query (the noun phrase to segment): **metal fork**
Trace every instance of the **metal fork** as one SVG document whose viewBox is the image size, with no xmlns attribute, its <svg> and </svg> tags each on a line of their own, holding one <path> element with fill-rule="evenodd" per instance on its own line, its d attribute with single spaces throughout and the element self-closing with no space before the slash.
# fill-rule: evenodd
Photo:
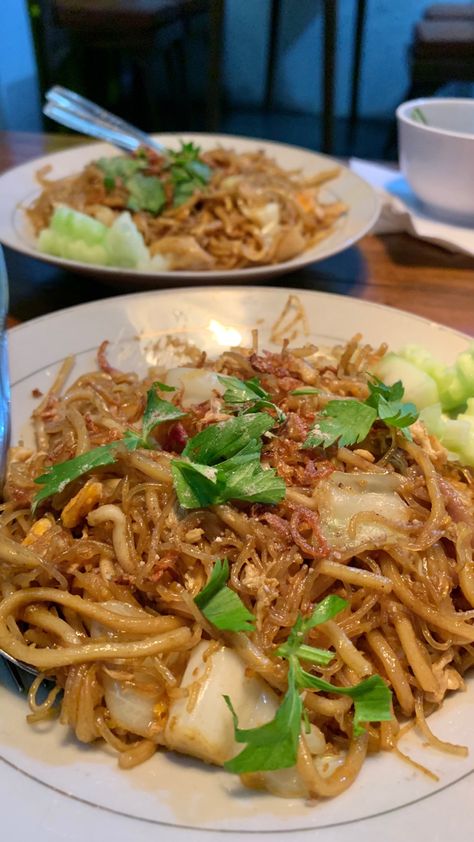
<svg viewBox="0 0 474 842">
<path fill-rule="evenodd" d="M 128 152 L 136 151 L 140 147 L 145 146 L 164 156 L 168 155 L 166 148 L 153 138 L 136 127 L 104 109 L 87 99 L 61 86 L 54 86 L 46 94 L 46 103 L 43 108 L 43 113 L 60 124 L 79 132 L 108 142 Z"/>
</svg>

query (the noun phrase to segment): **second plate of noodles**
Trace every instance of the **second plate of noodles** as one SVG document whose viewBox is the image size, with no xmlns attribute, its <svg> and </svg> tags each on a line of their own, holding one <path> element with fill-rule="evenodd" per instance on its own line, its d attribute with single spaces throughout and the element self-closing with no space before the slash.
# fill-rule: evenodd
<svg viewBox="0 0 474 842">
<path fill-rule="evenodd" d="M 198 281 L 251 279 L 279 274 L 327 257 L 349 246 L 370 229 L 378 213 L 378 199 L 369 185 L 337 161 L 310 151 L 277 143 L 223 135 L 161 135 L 159 139 L 169 150 L 169 158 L 148 155 L 122 156 L 105 143 L 82 146 L 28 163 L 2 177 L 3 194 L 10 198 L 0 202 L 0 238 L 4 243 L 44 259 L 91 271 L 92 267 L 111 280 L 139 277 L 142 283 L 156 284 L 160 279 Z"/>
</svg>

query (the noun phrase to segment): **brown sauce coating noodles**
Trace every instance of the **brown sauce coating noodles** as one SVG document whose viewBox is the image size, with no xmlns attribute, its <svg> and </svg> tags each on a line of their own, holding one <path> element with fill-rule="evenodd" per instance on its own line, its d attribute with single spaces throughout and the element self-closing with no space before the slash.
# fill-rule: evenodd
<svg viewBox="0 0 474 842">
<path fill-rule="evenodd" d="M 202 639 L 210 642 L 207 658 L 223 643 L 235 649 L 249 669 L 281 694 L 286 688 L 286 666 L 273 652 L 287 637 L 298 616 L 327 594 L 340 594 L 348 607 L 332 621 L 311 631 L 308 643 L 334 649 L 335 657 L 328 667 L 313 667 L 315 673 L 344 688 L 372 673 L 379 673 L 393 690 L 393 721 L 374 724 L 358 739 L 353 738 L 351 700 L 309 690 L 303 698 L 307 713 L 329 753 L 346 752 L 343 764 L 326 777 L 313 764 L 305 736 L 301 739 L 298 768 L 306 792 L 315 797 L 335 796 L 354 781 L 367 754 L 396 748 L 399 723 L 413 716 L 424 738 L 438 748 L 463 755 L 463 747 L 449 745 L 434 737 L 424 718 L 441 704 L 447 692 L 464 687 L 463 676 L 474 660 L 472 565 L 474 510 L 471 472 L 448 461 L 442 447 L 425 449 L 424 432 L 414 428 L 413 442 L 377 423 L 360 447 L 301 450 L 300 446 L 317 412 L 333 396 L 367 396 L 367 368 L 385 353 L 385 347 L 374 349 L 355 340 L 324 353 L 287 348 L 278 354 L 239 348 L 203 365 L 211 370 L 244 377 L 258 376 L 274 402 L 288 414 L 284 426 L 264 444 L 262 461 L 275 469 L 288 485 L 285 499 L 277 505 L 237 503 L 187 511 L 178 508 L 170 470 L 173 447 L 219 417 L 219 398 L 188 407 L 177 437 L 174 421 L 155 432 L 160 449 L 119 455 L 118 461 L 72 483 L 45 503 L 35 518 L 28 507 L 35 492 L 34 479 L 45 467 L 121 437 L 125 429 L 139 423 L 151 380 L 110 368 L 101 349 L 99 370 L 82 375 L 65 390 L 62 375 L 34 413 L 39 450 L 12 452 L 0 518 L 0 647 L 54 679 L 55 688 L 41 706 L 35 701 L 36 681 L 31 694 L 31 722 L 54 714 L 57 692 L 63 690 L 60 717 L 85 742 L 102 739 L 118 752 L 124 769 L 147 759 L 162 742 L 170 704 L 188 692 L 179 686 L 191 653 Z M 222 633 L 205 621 L 192 600 L 205 584 L 216 561 L 225 557 L 230 561 L 230 584 L 256 618 L 256 629 L 251 635 Z M 397 516 L 368 509 L 350 517 L 343 533 L 332 532 L 324 520 L 322 502 L 345 486 L 335 476 L 349 483 L 362 476 L 365 483 L 396 498 Z M 137 734 L 123 727 L 106 704 L 106 687 L 113 680 L 151 700 L 153 714 L 148 729 Z M 453 493 L 464 500 L 463 518 L 450 513 Z M 298 397 L 290 393 L 310 383 L 319 393 Z M 188 694 L 192 705 L 197 685 Z"/>
<path fill-rule="evenodd" d="M 337 221 L 347 209 L 341 201 L 329 201 L 321 199 L 321 187 L 339 176 L 339 168 L 328 169 L 311 176 L 284 170 L 262 151 L 239 154 L 230 150 L 217 148 L 203 153 L 201 157 L 211 168 L 213 173 L 210 183 L 193 194 L 188 201 L 176 208 L 170 207 L 157 216 L 145 211 L 133 212 L 133 219 L 152 255 L 163 254 L 173 270 L 229 270 L 287 261 L 307 250 L 329 235 Z M 107 225 L 111 225 L 119 213 L 127 209 L 128 193 L 119 177 L 113 190 L 106 190 L 102 171 L 92 162 L 79 174 L 53 181 L 44 170 L 37 174 L 43 191 L 25 211 L 37 235 L 49 224 L 54 208 L 59 205 L 65 205 L 95 218 Z"/>
</svg>

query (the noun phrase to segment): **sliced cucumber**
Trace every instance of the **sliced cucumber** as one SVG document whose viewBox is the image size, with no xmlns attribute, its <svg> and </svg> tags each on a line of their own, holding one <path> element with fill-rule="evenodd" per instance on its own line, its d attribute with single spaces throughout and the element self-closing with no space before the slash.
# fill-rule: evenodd
<svg viewBox="0 0 474 842">
<path fill-rule="evenodd" d="M 375 373 L 386 385 L 392 385 L 400 379 L 404 385 L 404 401 L 411 401 L 420 409 L 436 403 L 439 399 L 438 390 L 435 382 L 431 376 L 409 361 L 394 353 L 387 353 L 378 364 Z"/>
<path fill-rule="evenodd" d="M 441 403 L 444 410 L 451 411 L 463 407 L 469 397 L 474 396 L 474 346 L 458 356 L 453 366 L 446 366 L 441 363 L 422 347 L 415 345 L 408 345 L 399 352 L 400 356 L 432 377 L 437 386 Z"/>
<path fill-rule="evenodd" d="M 65 206 L 59 206 L 54 210 L 49 227 L 53 231 L 70 239 L 75 240 L 80 240 L 90 245 L 98 244 L 103 242 L 108 230 L 105 225 L 92 217 Z"/>
<path fill-rule="evenodd" d="M 148 263 L 150 259 L 149 253 L 142 236 L 128 212 L 124 212 L 115 220 L 112 226 L 108 229 L 104 244 L 108 255 L 110 264 L 116 266 L 130 268 L 135 268 L 142 264 Z"/>
<path fill-rule="evenodd" d="M 49 229 L 44 229 L 40 234 L 38 240 L 38 246 L 41 251 L 52 255 L 90 264 L 107 265 L 108 261 L 108 255 L 103 245 L 99 244 L 90 244 L 78 239 L 72 239 L 65 235 L 60 234 L 56 231 Z"/>
</svg>

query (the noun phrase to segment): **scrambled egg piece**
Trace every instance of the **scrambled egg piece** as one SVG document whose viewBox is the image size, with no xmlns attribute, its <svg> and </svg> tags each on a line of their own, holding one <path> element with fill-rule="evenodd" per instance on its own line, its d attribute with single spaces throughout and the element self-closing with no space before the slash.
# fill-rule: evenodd
<svg viewBox="0 0 474 842">
<path fill-rule="evenodd" d="M 61 518 L 63 525 L 67 528 L 75 528 L 80 522 L 102 499 L 102 484 L 95 480 L 89 480 L 84 486 L 65 506 L 61 514 Z"/>
<path fill-rule="evenodd" d="M 47 517 L 43 517 L 32 525 L 22 542 L 23 546 L 29 546 L 35 542 L 39 538 L 43 536 L 52 526 L 51 520 Z"/>
</svg>

